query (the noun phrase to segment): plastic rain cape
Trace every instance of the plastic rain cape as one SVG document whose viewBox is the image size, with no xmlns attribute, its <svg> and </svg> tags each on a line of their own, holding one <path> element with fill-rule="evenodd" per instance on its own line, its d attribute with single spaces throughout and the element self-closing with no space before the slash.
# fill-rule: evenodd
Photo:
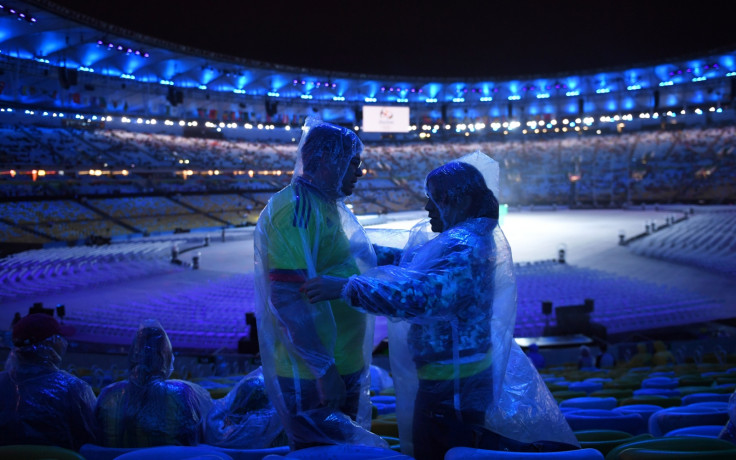
<svg viewBox="0 0 736 460">
<path fill-rule="evenodd" d="M 259 217 L 254 237 L 255 254 L 256 312 L 261 357 L 267 392 L 282 420 L 291 444 L 355 444 L 385 446 L 384 440 L 370 432 L 369 369 L 373 337 L 373 318 L 351 308 L 342 300 L 310 304 L 298 289 L 306 279 L 320 275 L 348 277 L 375 266 L 375 255 L 362 227 L 345 204 L 341 184 L 351 162 L 362 150 L 362 144 L 352 131 L 308 118 L 297 152 L 297 160 L 291 184 L 273 196 Z M 319 396 L 311 388 L 335 364 L 341 376 L 357 376 L 360 394 L 358 409 L 354 420 L 341 411 L 318 406 L 313 400 Z"/>
<path fill-rule="evenodd" d="M 78 451 L 82 444 L 95 441 L 94 435 L 95 429 L 94 413 L 95 397 L 93 390 L 87 383 L 72 375 L 59 369 L 67 341 L 59 336 L 53 336 L 37 344 L 18 347 L 12 349 L 5 364 L 5 371 L 0 374 L 0 445 L 19 444 L 50 444 Z"/>
<path fill-rule="evenodd" d="M 145 320 L 141 324 L 129 352 L 129 380 L 114 383 L 102 389 L 97 401 L 96 414 L 102 437 L 100 444 L 107 447 L 146 447 L 162 445 L 195 445 L 202 442 L 204 419 L 212 407 L 212 400 L 207 390 L 196 384 L 182 380 L 168 379 L 173 371 L 174 356 L 168 336 L 157 320 Z"/>
<path fill-rule="evenodd" d="M 485 412 L 485 428 L 520 442 L 553 441 L 579 446 L 577 441 L 541 377 L 513 338 L 516 313 L 516 286 L 510 247 L 496 220 L 484 217 L 465 220 L 438 234 L 432 233 L 426 220 L 419 223 L 413 228 L 399 265 L 378 267 L 350 280 L 343 294 L 366 311 L 391 317 L 389 325 L 390 362 L 397 396 L 397 415 L 402 452 L 413 456 L 412 430 L 415 404 L 420 377 L 423 381 L 454 381 L 455 393 L 447 395 L 442 404 L 459 409 Z M 459 379 L 479 372 L 492 365 L 493 392 L 490 397 L 459 393 Z M 497 164 L 495 182 L 488 180 L 495 162 L 483 154 L 475 153 L 464 157 L 484 175 L 487 184 L 497 184 Z M 453 210 L 440 209 L 443 222 L 451 224 Z"/>
<path fill-rule="evenodd" d="M 238 383 L 225 397 L 214 401 L 214 406 L 207 416 L 205 436 L 204 440 L 206 444 L 229 448 L 248 449 L 262 449 L 286 444 L 283 427 L 278 416 L 265 391 L 265 385 L 262 369 L 259 367 L 241 379 Z"/>
</svg>

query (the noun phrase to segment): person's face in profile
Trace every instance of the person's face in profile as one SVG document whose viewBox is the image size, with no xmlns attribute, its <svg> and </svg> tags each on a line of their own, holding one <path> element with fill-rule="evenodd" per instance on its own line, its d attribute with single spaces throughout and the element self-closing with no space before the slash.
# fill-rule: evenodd
<svg viewBox="0 0 736 460">
<path fill-rule="evenodd" d="M 443 231 L 444 227 L 440 214 L 439 209 L 431 198 L 428 198 L 425 206 L 425 210 L 428 211 L 428 216 L 430 220 L 431 230 L 436 233 L 440 233 Z"/>
<path fill-rule="evenodd" d="M 434 188 L 431 183 L 428 183 L 427 186 L 428 197 L 427 202 L 424 209 L 428 212 L 428 216 L 430 220 L 431 230 L 436 233 L 441 233 L 444 229 L 444 223 L 441 216 L 441 213 L 432 196 L 434 195 Z"/>
<path fill-rule="evenodd" d="M 348 166 L 348 168 L 343 178 L 342 183 L 341 190 L 345 196 L 350 196 L 353 192 L 358 179 L 363 176 L 362 163 L 360 154 L 356 154 L 351 160 Z"/>
</svg>

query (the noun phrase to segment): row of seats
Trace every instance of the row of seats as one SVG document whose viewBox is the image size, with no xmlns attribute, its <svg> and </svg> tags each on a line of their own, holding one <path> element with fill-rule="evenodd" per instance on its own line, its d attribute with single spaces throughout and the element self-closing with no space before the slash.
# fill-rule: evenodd
<svg viewBox="0 0 736 460">
<path fill-rule="evenodd" d="M 630 250 L 636 254 L 691 265 L 732 275 L 736 275 L 736 211 L 702 213 L 690 217 L 685 221 L 656 232 L 629 244 Z"/>
</svg>

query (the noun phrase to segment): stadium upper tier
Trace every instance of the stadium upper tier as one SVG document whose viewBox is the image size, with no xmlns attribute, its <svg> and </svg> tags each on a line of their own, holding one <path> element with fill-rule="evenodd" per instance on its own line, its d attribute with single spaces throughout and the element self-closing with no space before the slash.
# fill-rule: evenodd
<svg viewBox="0 0 736 460">
<path fill-rule="evenodd" d="M 4 241 L 37 242 L 81 240 L 94 235 L 113 236 L 252 224 L 271 195 L 289 182 L 296 156 L 296 143 L 268 143 L 231 139 L 204 139 L 118 129 L 83 130 L 66 127 L 9 124 L 0 126 L 0 223 Z M 356 214 L 372 214 L 421 209 L 425 205 L 424 176 L 436 166 L 478 149 L 488 154 L 501 163 L 500 202 L 515 206 L 543 205 L 611 207 L 640 203 L 736 203 L 733 179 L 736 175 L 736 125 L 678 130 L 643 131 L 617 135 L 572 136 L 530 140 L 476 141 L 433 143 L 367 143 L 363 155 L 366 167 L 350 202 Z"/>
<path fill-rule="evenodd" d="M 141 116 L 176 116 L 181 118 L 226 121 L 289 123 L 308 113 L 329 121 L 360 126 L 363 105 L 410 106 L 413 124 L 485 118 L 500 122 L 513 120 L 522 123 L 580 115 L 613 116 L 631 112 L 678 112 L 684 108 L 726 107 L 733 100 L 736 69 L 736 49 L 706 50 L 702 56 L 684 56 L 678 60 L 628 68 L 605 69 L 584 74 L 519 76 L 513 80 L 444 78 L 338 73 L 332 71 L 289 67 L 217 54 L 155 39 L 86 17 L 45 0 L 15 0 L 1 4 L 0 20 L 0 63 L 6 71 L 0 77 L 0 101 L 15 105 Z"/>
</svg>

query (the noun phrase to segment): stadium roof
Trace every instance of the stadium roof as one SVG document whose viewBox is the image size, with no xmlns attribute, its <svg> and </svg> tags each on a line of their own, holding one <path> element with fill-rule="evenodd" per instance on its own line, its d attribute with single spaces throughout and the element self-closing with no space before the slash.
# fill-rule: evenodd
<svg viewBox="0 0 736 460">
<path fill-rule="evenodd" d="M 319 22 L 299 8 L 279 8 L 278 4 L 264 3 L 274 10 L 271 15 L 264 15 L 265 7 L 248 4 L 253 16 L 273 29 L 265 38 L 279 44 L 285 35 L 292 49 L 300 50 L 307 59 L 298 63 L 316 63 L 309 67 L 279 64 L 281 47 L 246 46 L 251 38 L 258 44 L 259 30 L 244 26 L 245 33 L 236 33 L 238 20 L 247 23 L 239 10 L 216 11 L 223 24 L 213 23 L 212 8 L 205 2 L 185 12 L 162 0 L 151 2 L 151 9 L 138 8 L 138 16 L 149 15 L 159 24 L 145 34 L 109 21 L 101 21 L 46 0 L 0 0 L 0 61 L 11 62 L 2 56 L 32 60 L 52 66 L 141 82 L 241 94 L 250 97 L 273 97 L 338 101 L 395 102 L 400 103 L 486 101 L 496 98 L 513 101 L 527 95 L 538 99 L 549 98 L 551 93 L 573 96 L 637 88 L 657 89 L 657 85 L 687 83 L 696 78 L 719 78 L 736 72 L 735 46 L 671 60 L 645 63 L 648 67 L 626 60 L 631 65 L 573 72 L 501 78 L 408 76 L 395 74 L 350 73 L 319 66 L 323 62 L 309 57 L 326 56 L 334 61 L 347 61 L 350 54 L 344 47 L 371 46 L 357 40 L 356 35 L 366 34 L 365 21 L 352 12 L 355 33 L 349 35 L 343 28 L 328 26 L 345 22 L 331 18 L 331 3 L 312 3 L 312 9 L 324 9 L 327 22 Z M 481 57 L 483 49 L 506 48 L 517 41 L 514 33 L 483 48 L 449 26 L 453 21 L 461 23 L 467 31 L 481 27 L 471 6 L 455 18 L 438 17 L 438 21 L 447 24 L 447 40 L 461 60 L 465 47 Z M 668 43 L 683 35 L 695 37 L 693 31 L 702 29 L 702 23 L 651 39 L 652 30 L 631 31 L 630 35 L 641 34 L 640 45 L 644 48 L 653 45 L 672 52 Z M 518 69 L 544 69 L 539 60 L 524 68 L 518 63 L 535 54 L 537 47 L 550 57 L 562 55 L 549 48 L 557 42 L 552 34 L 548 40 L 541 38 L 525 51 L 516 50 L 513 55 Z M 427 35 L 410 42 L 416 46 L 416 55 L 427 57 L 419 51 L 426 45 L 430 55 L 438 52 L 430 47 L 440 30 L 429 27 Z M 200 35 L 217 42 L 178 41 L 179 35 L 167 35 L 178 28 L 195 38 Z M 132 0 L 125 2 L 91 2 L 115 12 L 120 5 L 130 9 L 140 4 Z M 507 22 L 518 24 L 515 20 L 506 21 L 506 14 L 497 14 L 485 30 L 500 29 Z M 381 2 L 376 2 L 364 16 L 391 16 L 399 13 L 391 10 L 380 11 Z M 247 59 L 242 56 L 258 50 L 273 54 L 274 60 Z M 586 31 L 590 28 L 583 10 L 569 12 Z M 391 36 L 384 22 L 376 20 L 376 26 L 372 37 Z M 609 36 L 604 43 L 615 42 L 619 47 L 632 46 L 623 36 Z M 308 24 L 315 32 L 311 35 L 299 29 L 288 27 L 298 22 Z M 415 57 L 397 51 L 398 61 L 417 62 Z M 154 5 L 166 5 L 171 15 L 162 18 Z M 359 54 L 365 63 L 372 62 L 369 51 L 361 47 Z M 553 27 L 563 38 L 569 36 L 561 23 Z M 243 44 L 241 56 L 232 56 L 234 44 Z M 201 17 L 200 29 L 193 29 L 192 17 Z M 180 0 L 181 9 L 192 8 L 192 2 Z M 722 30 L 713 24 L 713 36 L 722 36 Z M 714 24 L 726 16 L 712 12 Z M 377 45 L 374 56 L 387 59 Z M 697 9 L 688 8 L 687 13 L 698 19 Z M 620 8 L 630 7 L 632 2 L 617 2 Z M 583 41 L 569 44 L 582 51 Z M 402 18 L 395 17 L 397 28 L 403 28 Z M 519 12 L 532 25 L 531 14 Z M 441 66 L 452 67 L 448 62 L 436 59 Z M 660 22 L 669 21 L 663 13 Z M 57 0 L 71 4 L 76 0 Z M 605 56 L 604 62 L 616 61 Z M 368 65 L 367 71 L 379 68 Z"/>
<path fill-rule="evenodd" d="M 542 1 L 537 0 L 440 2 L 373 0 L 369 2 L 347 2 L 339 0 L 322 0 L 315 2 L 273 0 L 259 1 L 205 2 L 197 0 L 132 0 L 113 2 L 78 0 L 54 0 L 59 4 L 97 19 L 153 37 L 231 56 L 298 67 L 374 75 L 500 79 L 637 66 L 705 53 L 736 44 L 730 15 L 721 7 L 725 2 L 704 1 L 682 7 L 668 0 L 621 0 L 614 2 L 592 2 L 588 0 Z"/>
</svg>

